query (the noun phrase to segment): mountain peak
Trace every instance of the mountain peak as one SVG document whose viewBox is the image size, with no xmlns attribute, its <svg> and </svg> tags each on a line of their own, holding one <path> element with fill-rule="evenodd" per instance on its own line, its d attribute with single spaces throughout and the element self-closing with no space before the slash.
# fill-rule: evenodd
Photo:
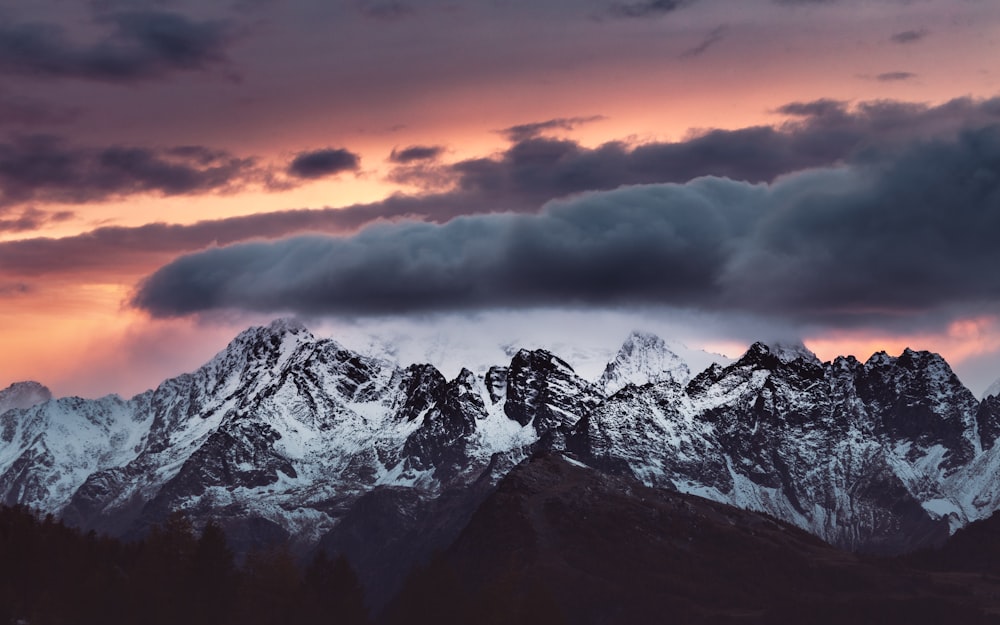
<svg viewBox="0 0 1000 625">
<path fill-rule="evenodd" d="M 298 320 L 291 318 L 278 318 L 263 326 L 254 326 L 240 333 L 231 343 L 235 345 L 250 344 L 262 341 L 277 344 L 285 343 L 290 339 L 295 342 L 310 342 L 316 340 L 310 331 Z"/>
<path fill-rule="evenodd" d="M 788 363 L 799 360 L 803 360 L 810 363 L 819 365 L 822 364 L 818 357 L 800 341 L 777 341 L 770 343 L 769 347 L 772 353 L 778 357 L 784 363 Z"/>
<path fill-rule="evenodd" d="M 634 330 L 629 335 L 619 350 L 614 360 L 608 363 L 597 385 L 609 396 L 630 384 L 637 386 L 670 380 L 679 384 L 685 384 L 690 379 L 690 369 L 683 359 L 670 349 L 662 338 L 649 332 Z"/>
<path fill-rule="evenodd" d="M 786 342 L 767 342 L 757 341 L 751 345 L 735 364 L 742 366 L 749 366 L 756 369 L 764 369 L 773 371 L 780 367 L 794 363 L 801 363 L 820 368 L 824 365 L 815 354 L 799 342 L 792 343 Z"/>
<path fill-rule="evenodd" d="M 13 383 L 5 389 L 0 390 L 0 415 L 12 409 L 25 409 L 52 399 L 52 393 L 46 386 L 34 381 L 24 381 Z"/>
<path fill-rule="evenodd" d="M 622 350 L 629 349 L 633 349 L 645 346 L 654 347 L 665 346 L 665 342 L 662 338 L 655 334 L 644 330 L 632 330 L 622 346 Z"/>
<path fill-rule="evenodd" d="M 268 331 L 274 334 L 307 334 L 312 337 L 310 332 L 304 324 L 296 318 L 286 317 L 277 318 L 270 322 L 266 327 Z"/>
</svg>

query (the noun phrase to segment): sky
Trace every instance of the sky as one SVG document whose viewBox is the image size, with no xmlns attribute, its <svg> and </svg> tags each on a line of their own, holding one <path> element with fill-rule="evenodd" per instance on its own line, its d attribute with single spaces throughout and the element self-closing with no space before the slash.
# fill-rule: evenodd
<svg viewBox="0 0 1000 625">
<path fill-rule="evenodd" d="M 202 364 L 246 326 L 293 315 L 329 336 L 422 336 L 441 345 L 517 341 L 613 349 L 633 328 L 654 331 L 673 341 L 736 356 L 754 340 L 802 340 L 822 358 L 915 348 L 940 352 L 976 394 L 1000 376 L 1000 27 L 1000 2 L 981 0 L 92 0 L 0 1 L 0 384 L 36 379 L 60 395 L 134 394 Z"/>
</svg>

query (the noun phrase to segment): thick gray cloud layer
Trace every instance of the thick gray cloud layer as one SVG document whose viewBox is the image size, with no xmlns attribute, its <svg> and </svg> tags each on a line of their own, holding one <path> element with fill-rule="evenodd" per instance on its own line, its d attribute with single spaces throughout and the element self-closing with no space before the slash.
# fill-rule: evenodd
<svg viewBox="0 0 1000 625">
<path fill-rule="evenodd" d="M 179 258 L 150 276 L 138 290 L 132 303 L 161 317 L 227 309 L 310 313 L 375 313 L 548 305 L 660 304 L 708 309 L 774 313 L 795 319 L 838 323 L 936 310 L 943 307 L 987 304 L 1000 301 L 1000 245 L 1000 126 L 987 126 L 953 136 L 860 155 L 849 165 L 791 174 L 768 186 L 707 176 L 687 183 L 634 186 L 551 204 L 538 215 L 485 215 L 458 218 L 444 224 L 406 223 L 369 227 L 353 237 L 300 237 L 269 243 L 240 244 Z"/>
<path fill-rule="evenodd" d="M 526 132 L 508 132 L 514 143 L 498 157 L 466 160 L 450 165 L 445 173 L 436 168 L 431 175 L 450 174 L 458 190 L 510 210 L 523 205 L 533 209 L 549 199 L 587 191 L 612 189 L 621 185 L 687 181 L 706 174 L 753 182 L 768 182 L 785 173 L 842 162 L 871 148 L 908 141 L 913 137 L 953 133 L 962 126 L 1000 122 L 1000 98 L 981 102 L 960 98 L 935 107 L 889 101 L 864 102 L 850 108 L 844 103 L 828 99 L 788 104 L 777 112 L 797 118 L 781 127 L 763 126 L 732 130 L 715 130 L 677 143 L 651 143 L 635 146 L 615 141 L 590 149 L 575 142 L 541 135 L 546 130 L 558 129 L 565 120 L 552 120 L 522 127 Z"/>
</svg>

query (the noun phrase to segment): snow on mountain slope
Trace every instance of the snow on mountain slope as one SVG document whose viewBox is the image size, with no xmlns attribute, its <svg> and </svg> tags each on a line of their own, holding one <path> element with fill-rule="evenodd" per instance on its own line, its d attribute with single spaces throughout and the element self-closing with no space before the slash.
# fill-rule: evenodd
<svg viewBox="0 0 1000 625">
<path fill-rule="evenodd" d="M 128 436 L 117 433 L 108 449 L 101 446 L 102 437 L 86 433 L 81 449 L 46 455 L 51 448 L 66 446 L 43 436 L 36 441 L 24 432 L 24 418 L 12 415 L 10 439 L 0 455 L 0 482 L 8 499 L 58 512 L 76 524 L 118 533 L 129 532 L 179 509 L 195 517 L 247 519 L 271 533 L 315 541 L 364 493 L 383 486 L 414 488 L 427 496 L 474 481 L 501 454 L 509 467 L 526 456 L 531 445 L 550 428 L 572 426 L 603 397 L 562 361 L 545 351 L 520 351 L 507 367 L 495 367 L 480 377 L 465 369 L 450 381 L 431 365 L 400 367 L 391 361 L 360 355 L 328 339 L 317 339 L 302 325 L 281 319 L 268 326 L 246 330 L 201 369 L 167 381 L 129 401 L 106 397 L 114 411 L 100 403 L 73 399 L 79 413 L 110 411 L 115 418 L 103 430 L 110 431 L 128 422 Z M 51 486 L 25 488 L 22 465 L 31 468 L 32 483 Z M 45 431 L 46 422 L 39 420 L 30 432 Z"/>
<path fill-rule="evenodd" d="M 850 357 L 823 364 L 808 351 L 756 344 L 740 359 L 727 367 L 715 366 L 698 375 L 683 390 L 670 381 L 612 396 L 581 424 L 580 433 L 593 461 L 611 470 L 625 470 L 649 484 L 665 486 L 780 517 L 841 546 L 877 551 L 898 551 L 941 538 L 949 530 L 979 516 L 965 504 L 971 484 L 959 477 L 980 448 L 976 401 L 937 355 L 907 350 L 897 359 L 879 353 L 863 364 Z"/>
<path fill-rule="evenodd" d="M 801 345 L 755 344 L 736 362 L 716 362 L 692 378 L 688 357 L 652 334 L 632 333 L 596 384 L 586 381 L 563 359 L 544 349 L 512 351 L 507 364 L 458 370 L 450 379 L 431 364 L 401 365 L 391 357 L 364 355 L 330 339 L 318 339 L 300 323 L 282 320 L 243 332 L 204 366 L 126 401 L 114 396 L 98 400 L 62 399 L 0 413 L 0 498 L 7 503 L 22 503 L 57 513 L 80 526 L 127 535 L 180 509 L 197 521 L 216 519 L 248 546 L 286 537 L 312 544 L 339 522 L 363 496 L 379 489 L 406 489 L 422 501 L 500 477 L 539 447 L 570 449 L 595 468 L 780 517 L 844 547 L 893 553 L 937 542 L 949 531 L 1000 508 L 1000 398 L 977 401 L 938 355 L 907 350 L 897 358 L 879 352 L 863 363 L 849 356 L 824 364 Z"/>
<path fill-rule="evenodd" d="M 644 384 L 668 381 L 678 384 L 684 384 L 689 380 L 691 373 L 686 363 L 675 353 L 669 349 L 663 339 L 650 333 L 635 331 L 627 338 L 615 358 L 606 367 L 604 372 L 598 381 L 598 386 L 608 395 L 612 395 L 629 384 L 640 386 Z"/>
<path fill-rule="evenodd" d="M 50 511 L 58 511 L 80 485 L 93 473 L 128 462 L 139 452 L 148 432 L 149 419 L 134 410 L 134 405 L 116 396 L 110 396 L 96 400 L 67 398 L 51 401 L 26 409 L 13 409 L 0 416 L 0 499 L 7 504 L 17 503 Z"/>
</svg>

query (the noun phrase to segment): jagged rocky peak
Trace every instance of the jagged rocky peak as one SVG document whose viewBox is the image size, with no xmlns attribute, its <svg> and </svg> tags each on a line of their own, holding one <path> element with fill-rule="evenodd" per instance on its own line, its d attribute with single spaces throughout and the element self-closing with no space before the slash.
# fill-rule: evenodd
<svg viewBox="0 0 1000 625">
<path fill-rule="evenodd" d="M 573 425 L 587 412 L 603 399 L 603 394 L 593 385 L 577 375 L 569 364 L 546 350 L 541 349 L 530 351 L 522 348 L 512 359 L 506 381 L 507 399 L 504 405 L 504 410 L 508 417 L 523 425 L 533 422 L 535 429 L 541 434 L 555 427 Z"/>
<path fill-rule="evenodd" d="M 296 320 L 280 318 L 265 326 L 256 326 L 243 331 L 205 366 L 209 368 L 217 368 L 220 373 L 226 376 L 242 372 L 249 367 L 256 369 L 276 371 L 299 346 L 306 344 L 315 343 L 316 339 L 306 327 Z"/>
<path fill-rule="evenodd" d="M 448 383 L 452 384 L 461 389 L 461 392 L 466 393 L 470 392 L 476 387 L 477 379 L 474 373 L 468 369 L 463 367 L 456 377 Z"/>
<path fill-rule="evenodd" d="M 0 415 L 12 409 L 27 409 L 52 399 L 52 393 L 46 386 L 34 381 L 14 382 L 0 392 Z"/>
<path fill-rule="evenodd" d="M 257 343 L 265 341 L 276 347 L 281 344 L 288 342 L 298 343 L 316 340 L 306 326 L 296 319 L 290 318 L 279 318 L 264 326 L 258 326 L 250 328 L 239 334 L 232 343 L 244 345 Z"/>
<path fill-rule="evenodd" d="M 777 342 L 766 343 L 759 341 L 752 344 L 744 354 L 731 366 L 740 369 L 759 369 L 773 371 L 781 369 L 806 369 L 816 371 L 822 368 L 823 364 L 818 357 L 801 343 Z"/>
<path fill-rule="evenodd" d="M 858 382 L 858 396 L 868 405 L 876 424 L 891 438 L 913 445 L 910 453 L 940 444 L 945 451 L 943 467 L 950 470 L 971 460 L 980 441 L 981 431 L 993 427 L 984 422 L 977 424 L 976 420 L 979 404 L 975 397 L 960 381 L 943 358 L 938 354 L 926 351 L 917 351 L 907 348 L 896 358 L 881 352 L 876 353 L 866 362 Z"/>
<path fill-rule="evenodd" d="M 640 386 L 645 384 L 669 381 L 682 385 L 687 383 L 691 375 L 688 365 L 682 358 L 669 348 L 663 339 L 652 333 L 640 331 L 633 331 L 624 342 L 613 361 L 608 364 L 597 384 L 605 394 L 612 395 L 630 384 Z"/>
<path fill-rule="evenodd" d="M 397 386 L 400 390 L 397 409 L 398 419 L 412 421 L 424 415 L 429 408 L 435 403 L 438 390 L 446 384 L 445 378 L 433 365 L 411 365 L 397 374 Z"/>
<path fill-rule="evenodd" d="M 820 365 L 823 364 L 814 352 L 813 352 L 800 341 L 774 341 L 769 344 L 770 350 L 785 364 L 800 360 L 811 364 Z"/>
<path fill-rule="evenodd" d="M 883 351 L 873 354 L 864 365 L 865 371 L 883 381 L 906 382 L 906 390 L 912 394 L 918 393 L 930 396 L 941 392 L 971 394 L 962 384 L 943 357 L 936 353 L 928 351 L 918 351 L 907 348 L 897 357 L 891 357 Z"/>
</svg>

